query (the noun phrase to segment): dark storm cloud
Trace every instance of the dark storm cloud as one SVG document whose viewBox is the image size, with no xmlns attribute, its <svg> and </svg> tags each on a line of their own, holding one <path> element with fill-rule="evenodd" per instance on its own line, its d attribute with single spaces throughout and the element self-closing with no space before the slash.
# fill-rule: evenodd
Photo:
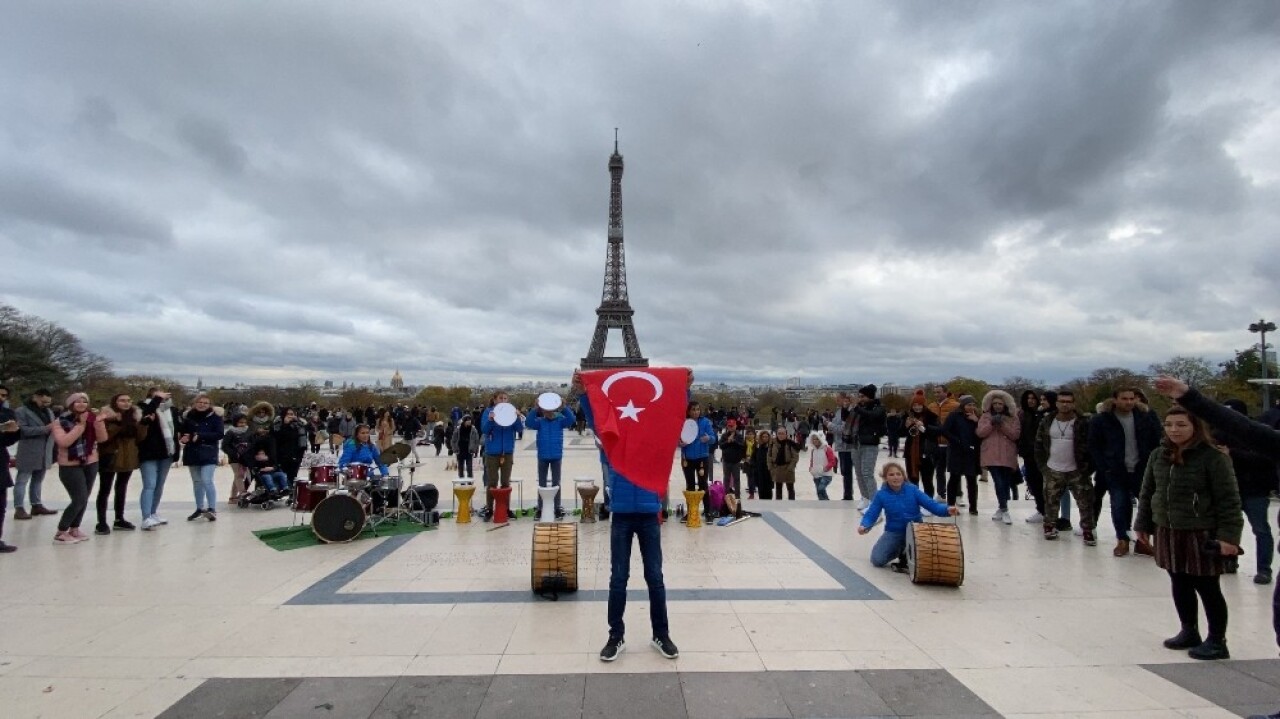
<svg viewBox="0 0 1280 719">
<path fill-rule="evenodd" d="M 0 299 L 65 324 L 122 367 L 205 378 L 386 377 L 398 367 L 410 382 L 563 375 L 587 350 L 603 276 L 612 127 L 621 126 L 629 281 L 642 348 L 655 362 L 701 366 L 700 377 L 920 380 L 956 375 L 1066 377 L 1103 365 L 1143 366 L 1176 354 L 1226 355 L 1274 294 L 1280 180 L 1267 158 L 1280 158 L 1280 7 L 1272 3 L 886 3 L 646 5 L 621 10 L 589 3 L 503 5 L 164 3 L 27 3 L 9 7 L 0 40 L 0 249 L 10 276 Z"/>
</svg>

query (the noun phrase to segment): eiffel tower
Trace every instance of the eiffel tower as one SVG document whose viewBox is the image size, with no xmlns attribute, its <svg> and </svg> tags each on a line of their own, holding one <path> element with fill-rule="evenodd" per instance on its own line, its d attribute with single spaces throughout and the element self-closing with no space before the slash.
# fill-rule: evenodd
<svg viewBox="0 0 1280 719">
<path fill-rule="evenodd" d="M 618 150 L 617 130 L 615 127 L 615 149 L 609 160 L 608 167 L 611 179 L 607 258 L 601 304 L 597 310 L 597 321 L 592 341 L 587 356 L 581 360 L 581 369 L 598 369 L 622 367 L 648 367 L 648 359 L 642 356 L 633 323 L 634 310 L 630 307 L 627 286 L 623 237 L 622 200 L 621 182 L 624 168 L 623 158 Z M 606 357 L 605 353 L 609 332 L 613 328 L 621 329 L 625 355 L 620 357 Z"/>
</svg>

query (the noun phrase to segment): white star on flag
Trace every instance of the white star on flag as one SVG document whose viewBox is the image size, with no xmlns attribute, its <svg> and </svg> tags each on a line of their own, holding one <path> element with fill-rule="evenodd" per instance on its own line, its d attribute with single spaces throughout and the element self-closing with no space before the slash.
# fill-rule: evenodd
<svg viewBox="0 0 1280 719">
<path fill-rule="evenodd" d="M 620 415 L 619 419 L 629 418 L 638 423 L 638 414 L 646 408 L 638 408 L 635 406 L 633 401 L 629 400 L 626 406 L 619 408 L 615 408 L 619 411 Z"/>
</svg>

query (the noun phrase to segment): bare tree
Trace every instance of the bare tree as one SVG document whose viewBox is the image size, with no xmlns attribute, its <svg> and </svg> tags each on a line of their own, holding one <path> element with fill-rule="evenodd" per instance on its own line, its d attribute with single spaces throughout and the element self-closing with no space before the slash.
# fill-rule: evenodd
<svg viewBox="0 0 1280 719">
<path fill-rule="evenodd" d="M 104 357 L 86 349 L 76 335 L 53 322 L 34 316 L 25 314 L 10 306 L 0 304 L 0 377 L 26 390 L 45 385 L 53 389 L 80 388 L 111 378 L 111 362 Z"/>
<path fill-rule="evenodd" d="M 1192 386 L 1203 387 L 1209 384 L 1215 377 L 1216 373 L 1208 361 L 1202 357 L 1176 356 L 1165 362 L 1153 364 L 1149 367 L 1149 373 L 1153 375 L 1167 375 L 1175 377 Z"/>
</svg>

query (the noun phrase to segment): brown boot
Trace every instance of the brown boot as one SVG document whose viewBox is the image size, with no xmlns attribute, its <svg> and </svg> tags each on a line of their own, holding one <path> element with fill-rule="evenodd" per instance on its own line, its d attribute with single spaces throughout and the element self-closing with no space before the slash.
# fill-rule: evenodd
<svg viewBox="0 0 1280 719">
<path fill-rule="evenodd" d="M 59 514 L 56 510 L 49 509 L 41 504 L 34 504 L 30 513 L 34 516 L 49 516 Z"/>
<path fill-rule="evenodd" d="M 1155 553 L 1154 549 L 1152 545 L 1139 539 L 1135 543 L 1134 554 L 1138 555 L 1154 557 Z"/>
<path fill-rule="evenodd" d="M 25 508 L 19 507 L 15 509 L 14 516 L 14 520 L 30 520 L 32 516 Z"/>
<path fill-rule="evenodd" d="M 1113 551 L 1113 556 L 1118 557 L 1123 557 L 1128 555 L 1130 550 L 1130 544 L 1128 539 L 1119 539 L 1116 546 Z"/>
</svg>

